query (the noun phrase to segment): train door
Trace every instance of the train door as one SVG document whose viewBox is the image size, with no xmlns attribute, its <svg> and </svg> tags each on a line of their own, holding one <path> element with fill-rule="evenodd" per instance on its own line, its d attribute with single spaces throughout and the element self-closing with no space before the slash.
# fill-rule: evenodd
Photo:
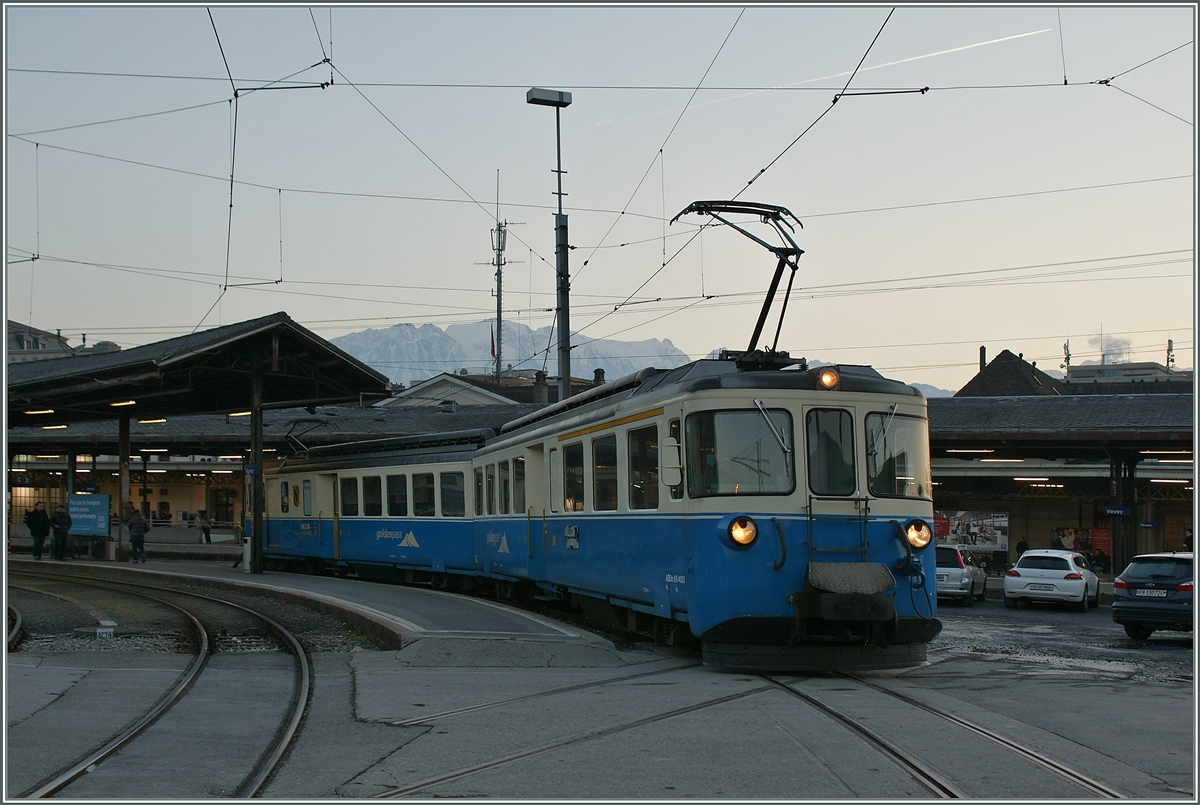
<svg viewBox="0 0 1200 805">
<path fill-rule="evenodd" d="M 335 561 L 340 561 L 340 509 L 336 474 L 318 474 L 316 478 L 316 488 L 314 492 L 314 507 L 317 512 L 317 530 L 319 544 L 324 544 L 324 524 L 327 520 L 330 524 L 329 534 L 332 542 L 332 553 Z"/>
<path fill-rule="evenodd" d="M 857 459 L 861 434 L 856 431 L 856 414 L 853 407 L 826 407 L 808 406 L 804 410 L 805 480 L 807 487 L 803 493 L 807 502 L 806 511 L 811 537 L 809 543 L 810 561 L 829 562 L 864 561 L 866 557 L 868 501 L 859 478 L 862 470 Z"/>
<path fill-rule="evenodd" d="M 546 557 L 549 549 L 547 484 L 546 479 L 545 452 L 542 444 L 526 446 L 524 457 L 514 461 L 514 471 L 519 463 L 523 477 L 518 484 L 514 478 L 514 493 L 520 488 L 520 494 L 514 494 L 514 506 L 519 505 L 521 497 L 524 504 L 521 508 L 526 514 L 528 569 L 530 578 L 535 581 L 546 580 Z"/>
</svg>

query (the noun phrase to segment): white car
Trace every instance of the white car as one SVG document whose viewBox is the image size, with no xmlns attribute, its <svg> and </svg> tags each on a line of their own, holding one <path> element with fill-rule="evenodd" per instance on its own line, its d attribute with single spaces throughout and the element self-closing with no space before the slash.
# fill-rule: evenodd
<svg viewBox="0 0 1200 805">
<path fill-rule="evenodd" d="M 936 576 L 938 597 L 956 597 L 961 605 L 971 606 L 975 600 L 985 601 L 987 574 L 969 550 L 960 545 L 936 545 Z"/>
<path fill-rule="evenodd" d="M 1086 558 L 1080 552 L 1063 550 L 1036 549 L 1026 551 L 1004 577 L 1004 603 L 1006 608 L 1016 608 L 1018 601 L 1033 602 L 1059 602 L 1072 603 L 1080 612 L 1086 612 L 1089 606 L 1099 606 L 1099 579 L 1092 571 Z"/>
</svg>

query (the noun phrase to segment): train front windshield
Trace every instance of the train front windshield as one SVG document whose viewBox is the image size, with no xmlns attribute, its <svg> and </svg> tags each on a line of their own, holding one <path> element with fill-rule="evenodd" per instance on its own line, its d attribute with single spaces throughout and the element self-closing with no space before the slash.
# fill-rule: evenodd
<svg viewBox="0 0 1200 805">
<path fill-rule="evenodd" d="M 928 421 L 916 417 L 886 413 L 871 413 L 866 416 L 867 442 L 867 472 L 870 492 L 877 497 L 898 497 L 928 499 L 932 498 L 930 469 Z"/>
<path fill-rule="evenodd" d="M 785 410 L 771 409 L 765 413 L 758 411 L 706 411 L 690 415 L 687 420 L 688 493 L 692 498 L 725 495 L 788 495 L 795 489 L 795 475 L 791 415 Z"/>
</svg>

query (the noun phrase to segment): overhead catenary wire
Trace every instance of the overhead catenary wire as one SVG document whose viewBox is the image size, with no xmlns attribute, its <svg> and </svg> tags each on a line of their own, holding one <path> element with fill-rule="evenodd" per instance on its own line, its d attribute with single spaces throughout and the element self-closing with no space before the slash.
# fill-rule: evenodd
<svg viewBox="0 0 1200 805">
<path fill-rule="evenodd" d="M 618 216 L 611 224 L 609 228 L 598 242 L 602 245 L 633 201 L 653 167 L 656 160 L 661 164 L 664 150 L 687 111 L 729 40 L 745 12 L 745 7 L 739 13 L 713 57 L 697 85 L 689 97 L 656 153 L 626 202 Z M 595 247 L 571 279 L 577 279 L 579 275 L 588 264 L 595 252 Z M 666 214 L 664 205 L 664 220 Z"/>
</svg>

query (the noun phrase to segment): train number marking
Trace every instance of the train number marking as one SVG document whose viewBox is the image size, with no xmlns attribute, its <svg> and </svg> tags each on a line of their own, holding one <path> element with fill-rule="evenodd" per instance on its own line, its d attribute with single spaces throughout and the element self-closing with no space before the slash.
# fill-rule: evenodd
<svg viewBox="0 0 1200 805">
<path fill-rule="evenodd" d="M 686 582 L 685 576 L 680 574 L 666 574 L 665 579 L 666 583 L 671 584 L 685 584 Z"/>
</svg>

